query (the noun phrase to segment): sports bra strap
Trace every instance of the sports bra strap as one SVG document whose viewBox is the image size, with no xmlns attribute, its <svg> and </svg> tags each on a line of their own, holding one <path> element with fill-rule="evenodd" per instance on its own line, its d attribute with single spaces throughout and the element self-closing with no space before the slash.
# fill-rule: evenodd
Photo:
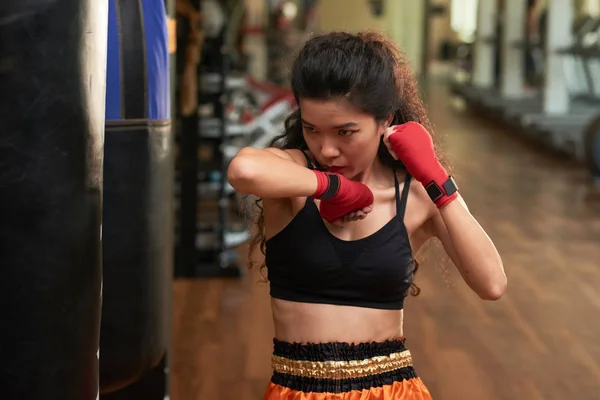
<svg viewBox="0 0 600 400">
<path fill-rule="evenodd" d="M 312 170 L 317 170 L 322 171 L 325 169 L 315 160 L 311 160 L 309 156 L 307 155 L 305 151 L 301 150 L 306 160 L 307 164 L 307 168 L 311 169 Z"/>
<path fill-rule="evenodd" d="M 395 198 L 396 210 L 396 215 L 402 218 L 401 213 L 401 204 L 399 188 L 399 184 L 395 168 L 393 171 L 394 175 Z"/>
<path fill-rule="evenodd" d="M 394 173 L 395 182 L 396 188 L 396 200 L 397 216 L 403 220 L 404 218 L 408 196 L 410 189 L 411 179 L 412 177 L 406 172 L 405 179 L 401 199 L 399 196 L 399 186 L 396 174 Z"/>
<path fill-rule="evenodd" d="M 307 163 L 307 168 L 311 169 L 311 170 L 315 169 L 315 167 L 313 163 L 310 159 L 306 153 L 306 152 L 301 150 L 301 151 L 305 158 Z"/>
</svg>

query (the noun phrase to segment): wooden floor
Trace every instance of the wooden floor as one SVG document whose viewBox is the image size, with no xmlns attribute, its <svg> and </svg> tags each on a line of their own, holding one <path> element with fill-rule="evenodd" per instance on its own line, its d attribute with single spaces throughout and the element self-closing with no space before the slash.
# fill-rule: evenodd
<svg viewBox="0 0 600 400">
<path fill-rule="evenodd" d="M 455 271 L 444 272 L 442 263 L 435 259 L 439 246 L 430 246 L 417 280 L 422 289 L 421 296 L 406 300 L 405 332 L 418 372 L 437 400 L 600 400 L 600 202 L 587 187 L 585 171 L 564 161 L 541 154 L 492 125 L 453 108 L 444 88 L 439 87 L 429 96 L 432 117 L 456 170 L 457 180 L 470 209 L 495 242 L 503 258 L 509 281 L 507 294 L 498 302 L 483 302 L 468 290 Z M 257 284 L 257 276 L 249 273 L 242 281 L 212 280 L 180 280 L 175 282 L 172 383 L 172 400 L 259 400 L 270 376 L 269 368 L 272 334 L 267 286 Z"/>
</svg>

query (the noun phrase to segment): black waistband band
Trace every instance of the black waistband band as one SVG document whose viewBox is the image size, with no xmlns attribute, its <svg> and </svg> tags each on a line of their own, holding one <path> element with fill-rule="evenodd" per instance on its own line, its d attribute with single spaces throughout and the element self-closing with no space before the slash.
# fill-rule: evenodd
<svg viewBox="0 0 600 400">
<path fill-rule="evenodd" d="M 274 355 L 293 360 L 318 361 L 342 361 L 359 360 L 379 356 L 385 356 L 394 353 L 402 352 L 406 350 L 404 337 L 393 340 L 389 340 L 381 342 L 369 342 L 354 344 L 343 342 L 317 343 L 304 344 L 296 343 L 290 343 L 274 339 Z"/>
</svg>

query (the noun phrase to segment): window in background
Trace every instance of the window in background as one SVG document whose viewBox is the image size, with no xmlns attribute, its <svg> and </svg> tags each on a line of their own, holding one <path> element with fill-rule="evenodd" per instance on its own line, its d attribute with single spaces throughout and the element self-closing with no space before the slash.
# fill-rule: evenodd
<svg viewBox="0 0 600 400">
<path fill-rule="evenodd" d="M 451 27 L 457 34 L 460 41 L 465 42 L 472 42 L 475 40 L 475 36 L 477 23 L 477 6 L 478 0 L 451 0 Z"/>
<path fill-rule="evenodd" d="M 600 15 L 600 0 L 587 0 L 585 1 L 584 2 L 584 7 L 583 7 L 586 13 L 591 16 L 596 17 Z"/>
</svg>

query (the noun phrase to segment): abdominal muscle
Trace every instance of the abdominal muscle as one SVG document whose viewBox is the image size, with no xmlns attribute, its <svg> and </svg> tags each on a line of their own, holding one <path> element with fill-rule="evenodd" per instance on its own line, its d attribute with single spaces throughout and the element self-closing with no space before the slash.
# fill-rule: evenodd
<svg viewBox="0 0 600 400">
<path fill-rule="evenodd" d="M 277 299 L 271 299 L 276 340 L 294 343 L 312 343 L 345 342 L 349 343 L 378 342 L 403 337 L 403 310 L 390 310 L 372 309 L 360 307 L 323 304 L 301 303 Z"/>
</svg>

